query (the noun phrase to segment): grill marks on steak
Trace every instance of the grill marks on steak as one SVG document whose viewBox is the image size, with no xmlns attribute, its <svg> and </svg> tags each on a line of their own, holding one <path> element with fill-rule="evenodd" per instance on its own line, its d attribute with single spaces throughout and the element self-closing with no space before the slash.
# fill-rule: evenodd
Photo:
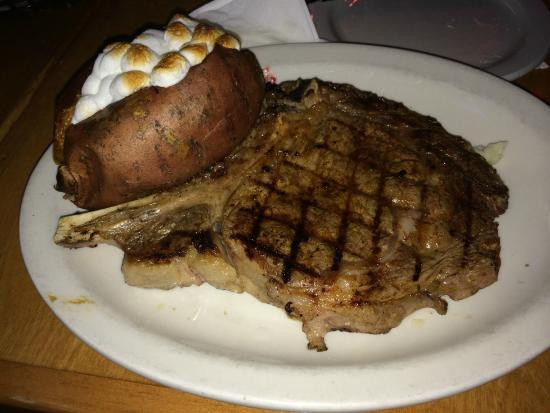
<svg viewBox="0 0 550 413">
<path fill-rule="evenodd" d="M 418 116 L 408 119 L 413 114 L 400 105 L 378 100 L 370 107 L 368 101 L 372 95 L 367 95 L 362 105 L 353 106 L 354 113 L 338 101 L 340 111 L 333 111 L 333 105 L 320 102 L 294 118 L 291 114 L 284 119 L 288 129 L 271 154 L 264 158 L 247 184 L 243 182 L 232 198 L 236 206 L 224 220 L 224 237 L 231 246 L 233 261 L 238 263 L 241 255 L 238 243 L 242 244 L 249 260 L 265 262 L 260 271 L 278 282 L 268 294 L 291 315 L 302 319 L 312 348 L 325 349 L 323 336 L 329 329 L 343 329 L 373 332 L 386 332 L 417 306 L 433 306 L 441 312 L 445 312 L 445 303 L 433 297 L 447 294 L 456 299 L 464 298 L 495 281 L 499 266 L 499 245 L 497 228 L 492 211 L 506 204 L 507 191 L 490 166 L 472 152 L 456 154 L 451 152 L 468 146 L 454 143 L 460 138 L 448 135 L 434 119 Z M 479 192 L 486 180 L 465 174 L 471 163 L 481 163 L 500 187 L 492 188 L 501 198 L 491 198 Z M 433 148 L 427 136 L 436 136 L 441 146 L 447 138 L 450 146 Z M 353 309 L 368 307 L 374 315 L 353 315 Z M 395 320 L 388 314 L 398 314 Z"/>
<path fill-rule="evenodd" d="M 151 286 L 156 274 L 176 274 L 177 282 L 159 278 L 159 286 L 188 285 L 206 281 L 219 288 L 249 292 L 261 300 L 284 308 L 288 315 L 301 320 L 311 349 L 325 350 L 324 335 L 331 330 L 383 333 L 398 325 L 406 315 L 422 307 L 431 307 L 444 314 L 447 306 L 440 296 L 462 299 L 497 280 L 500 246 L 495 218 L 507 208 L 508 191 L 496 173 L 462 138 L 448 134 L 435 119 L 412 112 L 401 104 L 344 85 L 302 80 L 282 84 L 267 94 L 261 119 L 251 136 L 223 164 L 224 175 L 206 174 L 176 191 L 157 195 L 154 209 L 146 198 L 128 222 L 112 221 L 112 212 L 87 221 L 88 228 L 95 228 L 95 242 L 114 240 L 126 253 L 124 272 L 130 283 Z M 59 243 L 84 245 L 92 239 L 66 241 L 75 228 L 68 226 L 55 237 Z M 207 249 L 193 242 L 194 233 L 210 234 Z M 154 236 L 144 234 L 135 222 L 145 222 Z M 122 236 L 112 237 L 112 228 L 117 228 Z M 104 230 L 98 230 L 97 219 L 102 220 Z M 124 215 L 125 206 L 115 213 Z"/>
</svg>

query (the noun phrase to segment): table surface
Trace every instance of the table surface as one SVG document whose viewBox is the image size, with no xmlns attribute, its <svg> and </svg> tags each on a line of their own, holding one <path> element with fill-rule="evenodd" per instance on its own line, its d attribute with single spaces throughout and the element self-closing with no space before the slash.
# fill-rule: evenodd
<svg viewBox="0 0 550 413">
<path fill-rule="evenodd" d="M 267 411 L 220 402 L 173 390 L 154 383 L 111 362 L 83 343 L 58 320 L 39 296 L 25 268 L 19 247 L 18 218 L 21 199 L 28 178 L 35 164 L 52 140 L 53 104 L 55 96 L 69 78 L 105 40 L 121 33 L 135 33 L 137 29 L 148 26 L 161 26 L 177 10 L 184 12 L 193 9 L 204 1 L 144 0 L 108 2 L 104 0 L 73 1 L 71 8 L 60 6 L 10 18 L 0 15 L 0 38 L 10 40 L 2 45 L 3 63 L 0 68 L 0 182 L 4 198 L 0 205 L 0 226 L 3 230 L 3 241 L 0 245 L 0 405 L 14 405 L 50 411 L 117 411 L 254 412 Z M 392 412 L 492 412 L 548 412 L 550 404 L 550 351 L 546 352 L 505 376 L 469 391 L 454 396 L 420 405 L 387 411 Z M 550 103 L 550 69 L 538 69 L 515 81 L 518 85 Z"/>
</svg>

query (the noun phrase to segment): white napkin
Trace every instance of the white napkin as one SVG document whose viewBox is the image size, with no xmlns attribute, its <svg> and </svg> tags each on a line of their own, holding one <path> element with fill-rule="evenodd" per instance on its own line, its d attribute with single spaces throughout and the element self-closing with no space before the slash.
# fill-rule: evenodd
<svg viewBox="0 0 550 413">
<path fill-rule="evenodd" d="M 304 0 L 214 0 L 193 11 L 190 16 L 197 19 L 206 20 L 220 25 L 225 29 L 234 33 L 239 37 L 243 48 L 262 45 L 287 43 L 310 42 L 320 41 Z"/>
</svg>

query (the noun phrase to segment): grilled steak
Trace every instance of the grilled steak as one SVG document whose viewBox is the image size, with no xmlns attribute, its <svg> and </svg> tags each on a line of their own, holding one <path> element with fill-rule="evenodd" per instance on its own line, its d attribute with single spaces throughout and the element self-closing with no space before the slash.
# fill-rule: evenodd
<svg viewBox="0 0 550 413">
<path fill-rule="evenodd" d="M 61 218 L 54 241 L 68 247 L 113 243 L 125 251 L 123 270 L 128 284 L 148 287 L 167 288 L 204 283 L 237 292 L 249 292 L 260 300 L 283 308 L 289 316 L 301 320 L 311 349 L 326 350 L 324 335 L 332 329 L 383 334 L 399 324 L 410 312 L 429 306 L 443 315 L 446 311 L 445 295 L 458 301 L 495 282 L 500 264 L 500 245 L 495 218 L 507 209 L 508 191 L 495 171 L 464 139 L 450 134 L 434 119 L 411 111 L 403 105 L 348 86 L 314 80 L 286 82 L 268 92 L 263 111 L 253 132 L 231 156 L 180 188 L 107 209 Z"/>
</svg>

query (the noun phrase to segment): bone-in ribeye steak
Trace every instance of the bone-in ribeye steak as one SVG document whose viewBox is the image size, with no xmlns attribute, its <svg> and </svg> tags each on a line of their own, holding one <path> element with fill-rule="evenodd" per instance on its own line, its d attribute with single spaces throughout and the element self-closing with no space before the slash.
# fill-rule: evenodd
<svg viewBox="0 0 550 413">
<path fill-rule="evenodd" d="M 326 350 L 324 335 L 332 329 L 383 334 L 399 324 L 409 313 L 426 306 L 445 314 L 444 294 L 458 301 L 495 282 L 500 264 L 500 245 L 495 218 L 507 209 L 508 191 L 496 172 L 464 139 L 447 133 L 435 119 L 409 110 L 404 105 L 349 86 L 315 80 L 284 82 L 267 93 L 262 114 L 253 132 L 231 156 L 180 188 L 107 209 L 61 218 L 55 240 L 60 245 L 75 247 L 111 242 L 125 251 L 123 270 L 128 284 L 146 287 L 169 288 L 207 282 L 218 288 L 250 293 L 260 300 L 283 308 L 289 316 L 301 320 L 311 349 Z"/>
</svg>

